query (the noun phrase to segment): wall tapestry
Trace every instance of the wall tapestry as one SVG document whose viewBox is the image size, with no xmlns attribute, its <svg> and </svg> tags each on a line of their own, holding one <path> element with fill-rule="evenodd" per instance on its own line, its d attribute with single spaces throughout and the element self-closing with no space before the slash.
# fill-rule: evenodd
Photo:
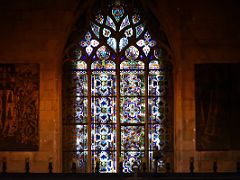
<svg viewBox="0 0 240 180">
<path fill-rule="evenodd" d="M 39 76 L 40 68 L 39 64 L 0 64 L 0 151 L 34 151 L 38 150 L 39 146 L 39 134 L 38 130 L 39 110 Z"/>
<path fill-rule="evenodd" d="M 240 150 L 240 118 L 240 77 L 240 63 L 222 63 L 220 64 L 197 64 L 195 67 L 195 91 L 196 113 L 196 150 L 202 151 L 219 150 Z"/>
</svg>

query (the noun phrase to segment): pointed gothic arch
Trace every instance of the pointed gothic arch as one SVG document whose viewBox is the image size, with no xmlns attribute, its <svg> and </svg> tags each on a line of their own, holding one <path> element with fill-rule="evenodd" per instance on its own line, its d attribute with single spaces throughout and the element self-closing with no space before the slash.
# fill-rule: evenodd
<svg viewBox="0 0 240 180">
<path fill-rule="evenodd" d="M 63 171 L 67 172 L 71 170 L 72 161 L 76 163 L 78 172 L 95 172 L 96 162 L 100 163 L 100 172 L 106 173 L 113 172 L 119 172 L 119 164 L 123 164 L 123 172 L 132 172 L 132 166 L 135 161 L 140 166 L 144 162 L 149 172 L 155 171 L 154 158 L 159 155 L 158 163 L 159 170 L 164 169 L 167 161 L 173 163 L 173 122 L 171 114 L 172 89 L 171 82 L 171 73 L 172 67 L 170 62 L 171 52 L 167 37 L 162 29 L 156 28 L 150 23 L 149 18 L 137 1 L 127 1 L 111 0 L 97 2 L 93 7 L 92 12 L 87 14 L 87 18 L 80 17 L 71 35 L 67 44 L 63 64 L 63 84 L 62 88 L 63 110 Z"/>
</svg>

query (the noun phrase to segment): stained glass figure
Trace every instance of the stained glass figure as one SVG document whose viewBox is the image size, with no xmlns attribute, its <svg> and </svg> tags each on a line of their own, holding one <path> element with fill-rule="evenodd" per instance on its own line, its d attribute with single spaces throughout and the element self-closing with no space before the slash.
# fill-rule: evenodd
<svg viewBox="0 0 240 180">
<path fill-rule="evenodd" d="M 156 45 L 156 41 L 152 40 L 151 37 L 151 36 L 148 31 L 144 34 L 144 41 L 143 39 L 139 40 L 136 44 L 140 47 L 144 47 L 142 48 L 145 55 L 146 56 L 149 54 L 150 50 L 150 48 L 155 46 Z"/>
<path fill-rule="evenodd" d="M 128 18 L 128 14 L 123 20 L 120 26 L 119 32 L 126 27 L 130 25 L 129 19 Z"/>
<path fill-rule="evenodd" d="M 97 14 L 95 18 L 96 22 L 98 22 L 99 24 L 103 24 L 104 23 L 104 19 L 103 15 L 99 14 L 98 15 Z"/>
<path fill-rule="evenodd" d="M 100 98 L 92 98 L 92 122 L 95 123 L 115 123 L 116 121 L 116 99 L 114 98 L 106 97 L 102 97 Z"/>
<path fill-rule="evenodd" d="M 124 35 L 127 37 L 131 37 L 133 34 L 133 30 L 134 29 L 130 28 L 126 30 L 125 31 Z"/>
<path fill-rule="evenodd" d="M 114 62 L 110 60 L 105 60 L 107 61 L 94 61 L 91 66 L 91 69 L 94 70 L 105 70 L 109 69 L 107 70 L 112 70 L 116 69 L 116 65 L 115 62 Z"/>
<path fill-rule="evenodd" d="M 140 20 L 140 15 L 136 14 L 135 13 L 132 17 L 132 22 L 133 24 L 137 24 Z"/>
<path fill-rule="evenodd" d="M 121 114 L 120 119 L 121 119 L 121 123 L 144 123 L 145 111 L 145 107 L 144 100 L 143 98 L 133 97 L 122 97 L 120 100 L 121 104 L 121 108 L 120 110 Z"/>
<path fill-rule="evenodd" d="M 145 26 L 145 24 L 142 24 L 138 25 L 136 28 L 135 26 L 136 34 L 136 38 L 137 38 L 141 35 L 144 30 Z"/>
<path fill-rule="evenodd" d="M 105 46 L 101 46 L 100 49 L 99 47 L 96 53 L 97 57 L 101 60 L 106 60 L 110 57 L 110 53 L 109 49 Z"/>
<path fill-rule="evenodd" d="M 91 38 L 93 37 L 92 36 L 90 32 L 87 32 L 85 36 L 85 41 L 82 40 L 81 42 L 81 46 L 84 47 L 86 47 L 86 51 L 88 55 L 89 56 L 90 56 L 93 50 L 93 47 L 97 47 L 99 44 L 100 43 L 96 40 Z"/>
<path fill-rule="evenodd" d="M 144 76 L 144 72 L 142 71 L 129 71 L 131 72 L 125 71 L 121 71 L 120 75 L 121 79 L 120 84 L 120 94 L 123 96 L 144 96 L 145 94 Z"/>
<path fill-rule="evenodd" d="M 125 50 L 125 56 L 130 60 L 134 60 L 138 58 L 139 54 L 139 52 L 137 48 L 133 46 L 131 46 Z"/>
<path fill-rule="evenodd" d="M 91 27 L 93 32 L 97 37 L 98 38 L 99 38 L 100 28 L 99 26 L 93 23 L 91 23 Z"/>
<path fill-rule="evenodd" d="M 103 35 L 106 37 L 110 37 L 111 33 L 111 31 L 109 29 L 105 28 L 103 30 Z"/>
<path fill-rule="evenodd" d="M 116 53 L 117 50 L 117 42 L 115 38 L 110 38 L 112 37 L 108 38 L 107 43 Z"/>
<path fill-rule="evenodd" d="M 110 27 L 115 31 L 116 31 L 116 26 L 112 19 L 108 16 L 107 15 L 106 25 Z"/>
<path fill-rule="evenodd" d="M 112 10 L 112 14 L 117 22 L 119 22 L 120 18 L 123 16 L 124 12 L 124 10 L 122 6 L 117 5 L 113 7 Z"/>
<path fill-rule="evenodd" d="M 128 39 L 125 37 L 124 37 L 120 39 L 119 46 L 119 52 L 121 52 L 123 48 L 127 46 L 128 44 Z"/>
<path fill-rule="evenodd" d="M 126 70 L 133 69 L 137 70 L 144 69 L 144 63 L 141 61 L 134 60 L 136 61 L 125 60 L 127 61 L 123 61 L 120 65 L 120 69 L 124 69 Z"/>
</svg>

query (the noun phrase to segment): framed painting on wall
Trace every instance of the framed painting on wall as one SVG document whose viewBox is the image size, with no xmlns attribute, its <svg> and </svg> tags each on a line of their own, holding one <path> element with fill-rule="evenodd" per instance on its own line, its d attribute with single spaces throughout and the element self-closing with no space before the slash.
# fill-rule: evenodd
<svg viewBox="0 0 240 180">
<path fill-rule="evenodd" d="M 39 64 L 0 64 L 0 151 L 35 151 L 39 149 L 39 134 L 38 130 L 39 112 L 39 83 L 40 79 L 39 75 L 40 71 L 40 67 Z"/>
</svg>

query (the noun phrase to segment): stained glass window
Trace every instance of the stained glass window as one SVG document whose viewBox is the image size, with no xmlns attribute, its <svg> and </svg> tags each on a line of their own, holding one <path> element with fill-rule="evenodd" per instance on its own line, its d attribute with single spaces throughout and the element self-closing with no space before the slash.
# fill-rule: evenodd
<svg viewBox="0 0 240 180">
<path fill-rule="evenodd" d="M 171 122 L 169 114 L 169 97 L 170 93 L 169 88 L 169 79 L 171 71 L 171 64 L 169 61 L 170 49 L 167 45 L 155 38 L 153 31 L 146 26 L 147 19 L 144 19 L 141 12 L 136 5 L 135 0 L 131 3 L 123 2 L 119 0 L 111 0 L 114 2 L 107 5 L 103 3 L 99 9 L 91 15 L 91 21 L 89 21 L 88 30 L 83 34 L 79 34 L 80 39 L 76 38 L 76 43 L 71 45 L 66 51 L 63 66 L 63 170 L 65 172 L 71 171 L 71 164 L 76 162 L 77 172 L 96 172 L 96 166 L 100 167 L 97 170 L 102 173 L 113 173 L 122 171 L 126 173 L 133 172 L 132 165 L 137 164 L 140 168 L 145 163 L 148 172 L 155 172 L 164 169 L 166 162 L 171 160 L 170 154 L 172 145 Z M 160 153 L 160 157 L 156 159 L 156 153 Z M 119 170 L 121 162 L 124 168 Z"/>
</svg>

